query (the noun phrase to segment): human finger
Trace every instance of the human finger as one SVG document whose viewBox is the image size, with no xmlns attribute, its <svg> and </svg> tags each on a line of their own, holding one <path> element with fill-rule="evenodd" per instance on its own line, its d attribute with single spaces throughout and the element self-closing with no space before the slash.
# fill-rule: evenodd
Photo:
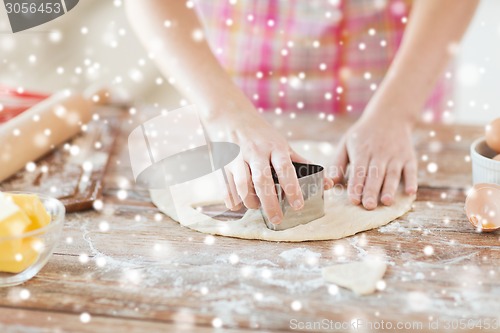
<svg viewBox="0 0 500 333">
<path fill-rule="evenodd" d="M 386 165 L 386 161 L 378 160 L 373 157 L 369 164 L 367 175 L 363 192 L 362 197 L 362 202 L 364 207 L 368 210 L 373 210 L 378 206 L 379 196 L 383 184 L 384 178 Z"/>
<path fill-rule="evenodd" d="M 350 175 L 348 185 L 348 194 L 350 199 L 353 204 L 358 205 L 361 203 L 361 200 L 365 182 L 367 173 L 368 159 L 366 156 L 360 156 L 352 161 L 350 169 Z"/>
<path fill-rule="evenodd" d="M 416 159 L 413 158 L 413 159 L 406 163 L 403 170 L 403 174 L 405 183 L 405 191 L 406 193 L 411 195 L 416 193 L 418 188 L 418 180 L 417 167 L 417 163 Z"/>
<path fill-rule="evenodd" d="M 384 183 L 382 191 L 381 201 L 384 205 L 389 206 L 393 204 L 395 199 L 395 195 L 400 183 L 402 170 L 402 164 L 399 160 L 394 160 L 389 163 L 385 176 Z"/>
<path fill-rule="evenodd" d="M 347 149 L 344 137 L 339 144 L 332 168 L 332 179 L 334 184 L 338 184 L 344 181 L 347 166 L 349 161 Z"/>
<path fill-rule="evenodd" d="M 255 191 L 259 199 L 262 208 L 269 221 L 274 224 L 279 224 L 284 217 L 279 204 L 273 179 L 269 160 L 259 157 L 251 161 L 249 164 Z"/>
<path fill-rule="evenodd" d="M 275 171 L 278 178 L 279 183 L 281 187 L 285 193 L 287 200 L 293 209 L 298 210 L 302 208 L 304 204 L 303 194 L 300 187 L 295 168 L 289 155 L 286 153 L 279 151 L 272 152 L 271 161 Z"/>
<path fill-rule="evenodd" d="M 251 178 L 250 170 L 248 165 L 245 161 L 241 166 L 234 170 L 234 181 L 239 197 L 242 199 L 245 206 L 250 209 L 258 209 L 260 205 L 260 201 L 255 192 L 254 185 Z"/>
</svg>

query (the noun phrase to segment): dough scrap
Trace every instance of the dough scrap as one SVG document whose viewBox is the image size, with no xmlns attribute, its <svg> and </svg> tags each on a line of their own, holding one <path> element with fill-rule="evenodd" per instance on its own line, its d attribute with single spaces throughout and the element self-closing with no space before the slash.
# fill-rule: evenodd
<svg viewBox="0 0 500 333">
<path fill-rule="evenodd" d="M 353 235 L 359 232 L 382 226 L 394 220 L 409 211 L 416 196 L 405 195 L 401 190 L 396 194 L 395 203 L 391 207 L 381 206 L 372 211 L 368 211 L 361 207 L 353 205 L 348 199 L 346 190 L 337 187 L 325 192 L 325 216 L 306 224 L 282 231 L 272 231 L 266 227 L 259 210 L 248 210 L 241 219 L 232 221 L 220 221 L 203 214 L 192 207 L 208 204 L 221 202 L 211 189 L 201 179 L 189 182 L 190 184 L 183 187 L 177 187 L 170 192 L 166 190 L 150 190 L 152 201 L 161 211 L 184 226 L 203 233 L 240 238 L 273 241 L 295 242 L 338 239 Z M 310 141 L 292 143 L 292 147 L 300 154 L 318 164 L 327 165 L 333 160 L 334 151 L 332 144 Z M 175 197 L 175 205 L 173 201 L 172 197 Z"/>
<path fill-rule="evenodd" d="M 377 282 L 381 280 L 384 275 L 387 268 L 386 263 L 379 261 L 375 261 L 366 261 L 341 264 L 325 267 L 322 271 L 323 277 L 326 281 L 351 290 L 359 295 L 365 295 L 375 293 Z"/>
</svg>

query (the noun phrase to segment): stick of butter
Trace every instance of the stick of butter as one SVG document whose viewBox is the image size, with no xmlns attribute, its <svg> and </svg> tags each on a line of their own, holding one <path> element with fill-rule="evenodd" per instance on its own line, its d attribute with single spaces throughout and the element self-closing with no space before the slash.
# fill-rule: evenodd
<svg viewBox="0 0 500 333">
<path fill-rule="evenodd" d="M 50 216 L 37 195 L 31 194 L 4 194 L 0 192 L 0 272 L 17 273 L 22 272 L 37 261 L 39 254 L 36 250 L 36 243 L 40 241 L 35 237 L 22 237 L 22 234 L 34 230 L 44 227 L 50 223 Z"/>
<path fill-rule="evenodd" d="M 50 222 L 50 216 L 43 205 L 43 204 L 39 198 L 36 194 L 10 194 L 10 193 L 6 195 L 11 198 L 14 203 L 28 216 L 32 223 L 27 227 L 26 232 L 41 228 L 49 224 Z"/>
<path fill-rule="evenodd" d="M 27 214 L 17 205 L 15 204 L 13 200 L 6 195 L 0 192 L 0 238 L 13 237 L 19 236 L 24 233 L 27 228 L 31 223 L 31 221 Z"/>
</svg>

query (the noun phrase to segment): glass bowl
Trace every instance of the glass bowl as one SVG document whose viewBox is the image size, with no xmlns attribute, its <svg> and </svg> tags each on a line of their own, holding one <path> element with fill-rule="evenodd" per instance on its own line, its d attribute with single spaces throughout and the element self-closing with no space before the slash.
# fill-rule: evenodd
<svg viewBox="0 0 500 333">
<path fill-rule="evenodd" d="M 0 237 L 0 287 L 6 287 L 21 284 L 27 281 L 33 277 L 43 268 L 50 258 L 61 236 L 65 215 L 65 207 L 60 201 L 54 198 L 36 193 L 22 192 L 3 192 L 6 194 L 10 193 L 21 194 L 36 194 L 40 199 L 51 218 L 51 222 L 44 227 L 12 237 Z"/>
</svg>

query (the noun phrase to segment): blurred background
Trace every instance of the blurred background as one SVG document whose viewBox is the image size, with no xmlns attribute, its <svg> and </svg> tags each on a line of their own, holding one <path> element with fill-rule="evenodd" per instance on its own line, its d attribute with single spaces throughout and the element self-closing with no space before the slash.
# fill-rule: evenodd
<svg viewBox="0 0 500 333">
<path fill-rule="evenodd" d="M 99 83 L 124 87 L 138 104 L 158 104 L 161 108 L 174 109 L 187 103 L 175 90 L 175 82 L 161 75 L 156 68 L 154 62 L 139 43 L 131 29 L 125 16 L 123 0 L 81 0 L 78 7 L 56 20 L 25 32 L 12 34 L 4 7 L 0 7 L 0 84 L 47 92 L 68 88 L 83 89 L 92 84 Z M 454 83 L 454 98 L 447 104 L 453 115 L 452 120 L 460 123 L 485 124 L 500 114 L 500 22 L 498 18 L 500 14 L 500 0 L 482 0 L 472 24 L 456 54 L 454 70 L 447 75 Z"/>
</svg>

